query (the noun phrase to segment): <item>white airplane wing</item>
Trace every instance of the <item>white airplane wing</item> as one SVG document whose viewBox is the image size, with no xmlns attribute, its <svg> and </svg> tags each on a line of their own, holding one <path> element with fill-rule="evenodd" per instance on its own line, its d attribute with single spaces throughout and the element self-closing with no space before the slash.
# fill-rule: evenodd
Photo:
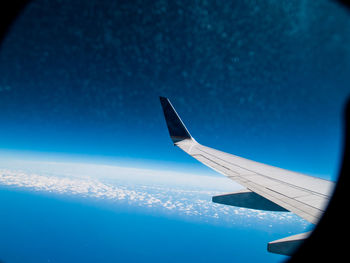
<svg viewBox="0 0 350 263">
<path fill-rule="evenodd" d="M 161 103 L 171 139 L 175 145 L 205 165 L 228 177 L 246 188 L 247 189 L 237 192 L 213 197 L 213 202 L 230 205 L 261 210 L 278 211 L 290 211 L 310 222 L 316 224 L 325 210 L 332 193 L 334 186 L 333 182 L 279 168 L 247 159 L 204 146 L 195 141 L 188 131 L 168 99 L 160 96 Z M 290 255 L 303 239 L 307 238 L 307 233 L 304 233 L 268 243 L 268 251 L 275 253 Z"/>
</svg>

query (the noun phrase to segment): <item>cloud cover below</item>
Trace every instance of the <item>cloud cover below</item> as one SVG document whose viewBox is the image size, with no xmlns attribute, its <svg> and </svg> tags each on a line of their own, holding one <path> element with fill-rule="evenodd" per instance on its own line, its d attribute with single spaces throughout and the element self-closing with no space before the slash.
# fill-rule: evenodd
<svg viewBox="0 0 350 263">
<path fill-rule="evenodd" d="M 122 206 L 128 209 L 133 209 L 155 215 L 162 215 L 179 218 L 186 220 L 229 226 L 238 225 L 249 227 L 254 224 L 269 228 L 276 227 L 282 227 L 287 224 L 297 226 L 300 230 L 304 230 L 310 226 L 307 222 L 290 213 L 260 211 L 217 204 L 211 202 L 211 196 L 237 190 L 242 187 L 223 177 L 219 177 L 172 171 L 147 169 L 83 163 L 78 163 L 12 160 L 5 162 L 0 162 L 0 186 L 21 189 L 59 196 L 65 196 L 81 198 L 88 200 L 95 200 L 110 205 L 115 208 Z"/>
</svg>

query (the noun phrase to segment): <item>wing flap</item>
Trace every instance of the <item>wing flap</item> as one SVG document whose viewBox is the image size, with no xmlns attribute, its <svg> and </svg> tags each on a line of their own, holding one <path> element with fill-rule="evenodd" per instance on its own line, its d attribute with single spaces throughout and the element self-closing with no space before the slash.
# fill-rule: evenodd
<svg viewBox="0 0 350 263">
<path fill-rule="evenodd" d="M 274 253 L 291 256 L 305 239 L 309 236 L 310 232 L 299 234 L 292 236 L 291 236 L 274 241 L 268 243 L 268 251 Z"/>
<path fill-rule="evenodd" d="M 214 196 L 212 198 L 213 202 L 227 205 L 247 208 L 260 210 L 273 211 L 287 211 L 287 210 L 271 201 L 247 189 L 245 189 L 232 193 Z"/>
</svg>

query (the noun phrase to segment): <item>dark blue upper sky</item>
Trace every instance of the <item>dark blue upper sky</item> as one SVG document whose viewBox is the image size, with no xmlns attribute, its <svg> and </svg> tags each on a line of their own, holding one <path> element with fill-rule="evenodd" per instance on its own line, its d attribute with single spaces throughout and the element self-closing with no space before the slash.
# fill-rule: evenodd
<svg viewBox="0 0 350 263">
<path fill-rule="evenodd" d="M 37 0 L 30 4 L 16 22 L 0 48 L 0 147 L 4 149 L 67 153 L 115 157 L 119 158 L 184 162 L 196 162 L 171 146 L 159 101 L 158 95 L 169 97 L 191 133 L 200 143 L 235 154 L 286 168 L 317 175 L 334 176 L 337 170 L 341 149 L 342 110 L 350 88 L 350 18 L 345 9 L 330 1 L 219 1 L 96 1 Z"/>
</svg>

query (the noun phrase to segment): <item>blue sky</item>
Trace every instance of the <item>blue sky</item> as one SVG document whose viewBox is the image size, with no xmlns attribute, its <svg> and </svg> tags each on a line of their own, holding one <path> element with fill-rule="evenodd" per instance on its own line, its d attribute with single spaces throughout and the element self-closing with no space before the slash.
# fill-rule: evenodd
<svg viewBox="0 0 350 263">
<path fill-rule="evenodd" d="M 108 1 L 80 1 L 68 2 L 39 0 L 30 4 L 16 22 L 4 42 L 0 55 L 0 97 L 1 145 L 2 149 L 66 153 L 150 160 L 172 161 L 195 164 L 191 159 L 171 147 L 158 99 L 159 95 L 169 97 L 192 134 L 199 142 L 222 150 L 289 169 L 334 178 L 337 171 L 341 149 L 342 110 L 349 90 L 349 15 L 336 4 L 326 1 L 309 2 L 269 1 L 258 3 L 251 1 L 239 1 L 218 4 L 210 1 L 169 3 L 165 1 L 138 1 L 130 2 Z"/>
</svg>

